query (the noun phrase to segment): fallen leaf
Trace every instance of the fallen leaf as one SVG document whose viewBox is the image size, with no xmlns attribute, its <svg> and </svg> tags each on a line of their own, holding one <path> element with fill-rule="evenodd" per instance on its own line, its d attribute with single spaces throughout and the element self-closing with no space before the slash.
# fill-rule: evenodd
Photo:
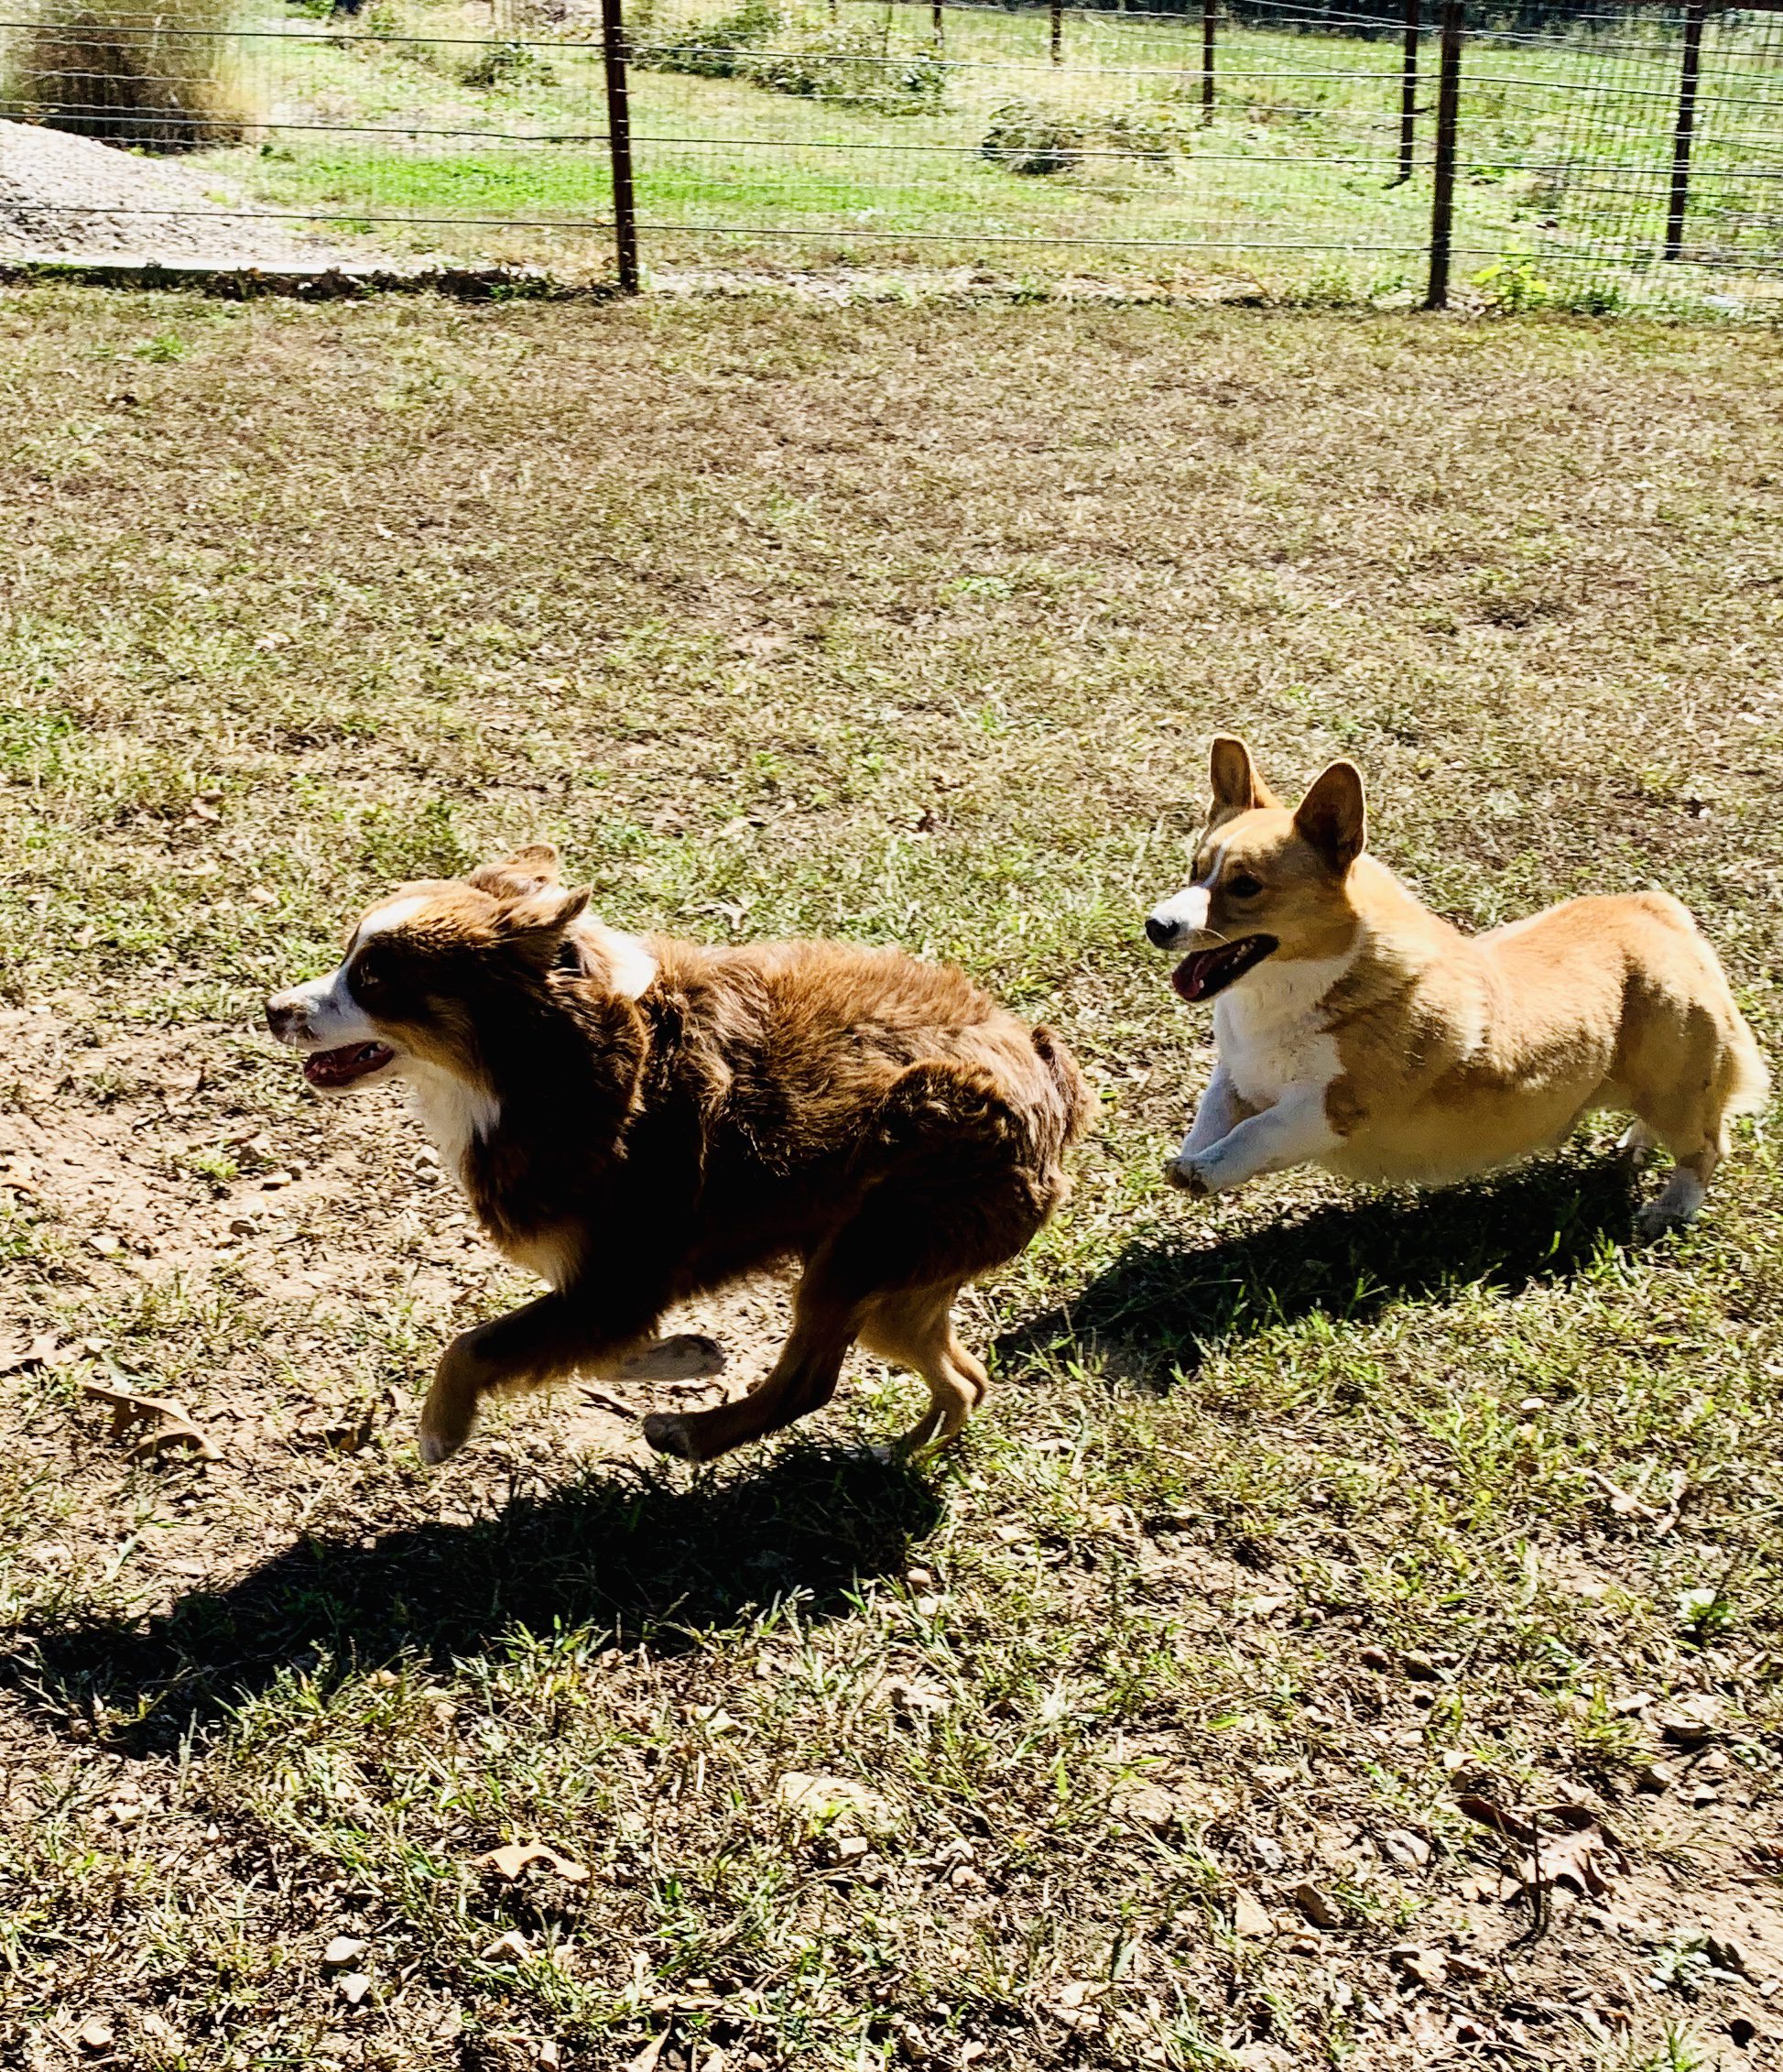
<svg viewBox="0 0 1783 2072">
<path fill-rule="evenodd" d="M 1455 1803 L 1465 1815 L 1535 1852 L 1518 1865 L 1517 1875 L 1527 1888 L 1544 1883 L 1568 1883 L 1586 1896 L 1596 1897 L 1609 1891 L 1611 1881 L 1627 1870 L 1626 1860 L 1617 1841 L 1586 1807 L 1564 1805 L 1537 1808 L 1527 1814 L 1503 1807 L 1477 1794 L 1461 1794 Z"/>
<path fill-rule="evenodd" d="M 484 1962 L 524 1962 L 529 1958 L 530 1951 L 525 1937 L 517 1930 L 510 1930 L 495 1939 L 479 1953 Z"/>
<path fill-rule="evenodd" d="M 59 1336 L 54 1332 L 41 1335 L 26 1343 L 11 1339 L 0 1350 L 0 1375 L 58 1364 Z"/>
<path fill-rule="evenodd" d="M 1414 1945 L 1402 1945 L 1389 1952 L 1390 1961 L 1429 1990 L 1440 1990 L 1446 1979 L 1448 1967 L 1444 1952 Z"/>
<path fill-rule="evenodd" d="M 106 1403 L 111 1409 L 110 1438 L 116 1442 L 137 1424 L 150 1428 L 130 1448 L 131 1459 L 150 1458 L 169 1448 L 183 1448 L 204 1459 L 220 1460 L 223 1456 L 216 1445 L 193 1422 L 183 1405 L 170 1399 L 157 1399 L 115 1385 L 89 1380 L 82 1385 L 87 1397 Z"/>
<path fill-rule="evenodd" d="M 1292 1887 L 1283 1896 L 1299 1910 L 1304 1918 L 1313 1925 L 1325 1929 L 1334 1929 L 1342 1925 L 1343 1915 L 1333 1901 L 1316 1884 L 1307 1881 Z"/>
<path fill-rule="evenodd" d="M 517 1881 L 527 1868 L 538 1861 L 547 1863 L 554 1873 L 571 1883 L 585 1882 L 590 1874 L 586 1867 L 545 1845 L 536 1842 L 529 1844 L 514 1843 L 490 1852 L 478 1859 L 481 1865 L 494 1870 L 509 1881 Z"/>
<path fill-rule="evenodd" d="M 1388 1859 L 1403 1869 L 1421 1869 L 1429 1863 L 1431 1852 L 1430 1843 L 1422 1838 L 1405 1828 L 1385 1831 L 1378 1838 L 1380 1848 Z"/>
<path fill-rule="evenodd" d="M 788 1772 L 779 1778 L 776 1792 L 782 1805 L 813 1825 L 855 1823 L 882 1832 L 896 1825 L 896 1812 L 886 1799 L 860 1782 L 835 1774 Z"/>
<path fill-rule="evenodd" d="M 655 2072 L 658 2061 L 668 2037 L 669 2032 L 665 2030 L 647 2042 L 625 2068 L 625 2072 Z"/>
<path fill-rule="evenodd" d="M 89 2019 L 77 2033 L 78 2041 L 83 2049 L 95 2053 L 110 2050 L 114 2042 L 114 2032 L 110 2024 L 102 2017 L 95 2016 Z"/>
</svg>

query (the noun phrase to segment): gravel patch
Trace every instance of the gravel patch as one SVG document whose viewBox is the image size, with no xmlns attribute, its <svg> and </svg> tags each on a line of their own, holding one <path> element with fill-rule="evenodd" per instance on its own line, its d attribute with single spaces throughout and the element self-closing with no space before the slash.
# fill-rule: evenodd
<svg viewBox="0 0 1783 2072">
<path fill-rule="evenodd" d="M 11 261 L 92 258 L 215 267 L 322 268 L 378 263 L 378 255 L 309 235 L 216 198 L 222 189 L 215 175 L 184 166 L 142 158 L 88 138 L 14 122 L 0 121 L 0 257 Z"/>
</svg>

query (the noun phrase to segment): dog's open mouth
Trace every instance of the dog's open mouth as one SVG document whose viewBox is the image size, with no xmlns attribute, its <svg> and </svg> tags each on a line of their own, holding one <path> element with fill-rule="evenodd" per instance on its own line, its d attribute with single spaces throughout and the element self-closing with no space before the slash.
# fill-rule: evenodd
<svg viewBox="0 0 1783 2072">
<path fill-rule="evenodd" d="M 382 1068 L 393 1060 L 395 1052 L 376 1041 L 366 1042 L 309 1053 L 302 1061 L 303 1076 L 310 1085 L 330 1089 L 341 1088 Z"/>
<path fill-rule="evenodd" d="M 1234 982 L 1277 948 L 1277 939 L 1259 933 L 1187 956 L 1172 974 L 1171 984 L 1181 998 L 1192 1003 L 1207 1000 Z"/>
</svg>

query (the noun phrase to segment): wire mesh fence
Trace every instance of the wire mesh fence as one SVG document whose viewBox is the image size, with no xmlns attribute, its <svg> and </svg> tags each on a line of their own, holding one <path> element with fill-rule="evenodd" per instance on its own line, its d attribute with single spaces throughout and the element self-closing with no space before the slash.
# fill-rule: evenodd
<svg viewBox="0 0 1783 2072">
<path fill-rule="evenodd" d="M 1783 305 L 1783 12 L 1757 7 L 1530 0 L 1185 0 L 1177 7 L 956 5 L 940 0 L 345 0 L 240 13 L 226 0 L 174 0 L 155 13 L 112 0 L 12 0 L 0 90 L 0 253 L 122 254 L 216 264 L 533 263 L 567 273 L 690 270 L 1049 281 L 1067 276 L 1223 294 L 1653 306 L 1767 313 Z"/>
</svg>

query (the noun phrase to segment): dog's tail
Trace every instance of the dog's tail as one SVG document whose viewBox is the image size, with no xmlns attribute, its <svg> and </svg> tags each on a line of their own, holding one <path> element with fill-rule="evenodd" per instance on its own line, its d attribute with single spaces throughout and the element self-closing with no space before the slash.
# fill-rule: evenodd
<svg viewBox="0 0 1783 2072">
<path fill-rule="evenodd" d="M 1050 1028 L 1043 1024 L 1031 1030 L 1031 1042 L 1062 1103 L 1062 1144 L 1069 1147 L 1085 1133 L 1094 1110 L 1094 1102 L 1087 1084 L 1071 1052 Z"/>
</svg>

